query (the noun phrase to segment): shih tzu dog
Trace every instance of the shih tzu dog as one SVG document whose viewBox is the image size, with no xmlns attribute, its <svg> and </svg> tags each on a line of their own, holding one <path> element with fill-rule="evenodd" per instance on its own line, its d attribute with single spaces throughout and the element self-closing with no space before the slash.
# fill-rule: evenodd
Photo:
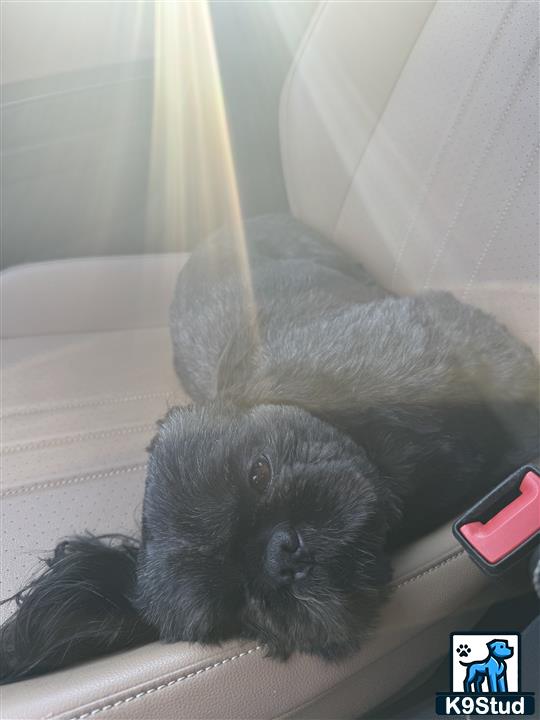
<svg viewBox="0 0 540 720">
<path fill-rule="evenodd" d="M 128 538 L 80 536 L 59 544 L 44 573 L 17 595 L 18 609 L 1 630 L 2 681 L 11 681 L 152 639 L 217 643 L 235 635 L 258 640 L 273 657 L 286 658 L 295 650 L 337 660 L 357 649 L 374 623 L 391 578 L 388 549 L 435 528 L 538 453 L 538 366 L 531 351 L 491 317 L 443 292 L 398 298 L 384 289 L 358 264 L 290 217 L 268 217 L 246 222 L 244 239 L 222 232 L 198 246 L 180 275 L 170 314 L 175 368 L 194 404 L 169 410 L 150 446 L 140 543 Z"/>
</svg>

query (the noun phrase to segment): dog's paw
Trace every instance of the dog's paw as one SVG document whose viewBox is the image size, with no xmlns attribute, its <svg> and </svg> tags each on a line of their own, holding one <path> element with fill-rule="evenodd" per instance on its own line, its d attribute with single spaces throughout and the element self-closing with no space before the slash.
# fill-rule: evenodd
<svg viewBox="0 0 540 720">
<path fill-rule="evenodd" d="M 460 644 L 456 649 L 456 651 L 459 657 L 468 657 L 471 651 L 471 648 L 466 644 Z"/>
</svg>

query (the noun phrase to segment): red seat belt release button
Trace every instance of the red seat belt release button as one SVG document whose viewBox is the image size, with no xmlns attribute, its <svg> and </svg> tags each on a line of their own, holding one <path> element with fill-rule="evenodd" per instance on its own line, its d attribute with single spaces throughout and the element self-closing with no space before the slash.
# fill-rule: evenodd
<svg viewBox="0 0 540 720">
<path fill-rule="evenodd" d="M 497 563 L 520 547 L 540 530 L 540 476 L 530 469 L 523 478 L 519 486 L 520 495 L 498 512 L 486 522 L 475 521 L 464 524 L 459 527 L 459 532 L 484 560 L 491 564 Z"/>
</svg>

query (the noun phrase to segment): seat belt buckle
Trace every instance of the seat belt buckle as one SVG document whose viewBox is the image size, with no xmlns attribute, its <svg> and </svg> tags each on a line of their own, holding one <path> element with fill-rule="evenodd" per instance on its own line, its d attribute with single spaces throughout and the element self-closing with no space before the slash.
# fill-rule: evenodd
<svg viewBox="0 0 540 720">
<path fill-rule="evenodd" d="M 477 564 L 489 574 L 499 574 L 531 552 L 540 540 L 540 469 L 533 465 L 525 465 L 513 473 L 459 518 L 453 524 L 453 534 Z"/>
</svg>

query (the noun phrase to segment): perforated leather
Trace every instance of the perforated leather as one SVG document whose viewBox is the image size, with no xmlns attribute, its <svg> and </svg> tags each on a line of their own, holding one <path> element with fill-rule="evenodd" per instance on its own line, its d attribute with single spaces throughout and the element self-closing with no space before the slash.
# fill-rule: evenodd
<svg viewBox="0 0 540 720">
<path fill-rule="evenodd" d="M 8 597 L 17 591 L 39 565 L 38 558 L 48 554 L 62 536 L 84 531 L 132 533 L 137 530 L 146 461 L 145 448 L 154 432 L 155 422 L 172 402 L 184 398 L 171 365 L 171 351 L 166 324 L 169 297 L 184 256 L 168 256 L 164 258 L 131 258 L 47 263 L 10 270 L 2 276 L 3 330 L 9 335 L 23 336 L 2 338 L 2 519 L 1 538 L 2 560 L 2 597 Z M 135 312 L 128 322 L 125 309 L 144 305 L 145 315 Z M 110 331 L 113 327 L 134 326 L 139 322 L 156 327 Z M 2 620 L 13 608 L 9 604 L 0 606 Z"/>
<path fill-rule="evenodd" d="M 38 559 L 48 553 L 63 536 L 84 531 L 133 533 L 138 530 L 146 461 L 146 448 L 155 431 L 155 423 L 171 404 L 185 400 L 172 369 L 170 344 L 167 327 L 104 333 L 71 334 L 7 339 L 3 341 L 2 464 L 2 596 L 9 596 L 18 590 L 38 565 Z M 5 605 L 0 607 L 3 619 L 12 608 Z"/>
</svg>

